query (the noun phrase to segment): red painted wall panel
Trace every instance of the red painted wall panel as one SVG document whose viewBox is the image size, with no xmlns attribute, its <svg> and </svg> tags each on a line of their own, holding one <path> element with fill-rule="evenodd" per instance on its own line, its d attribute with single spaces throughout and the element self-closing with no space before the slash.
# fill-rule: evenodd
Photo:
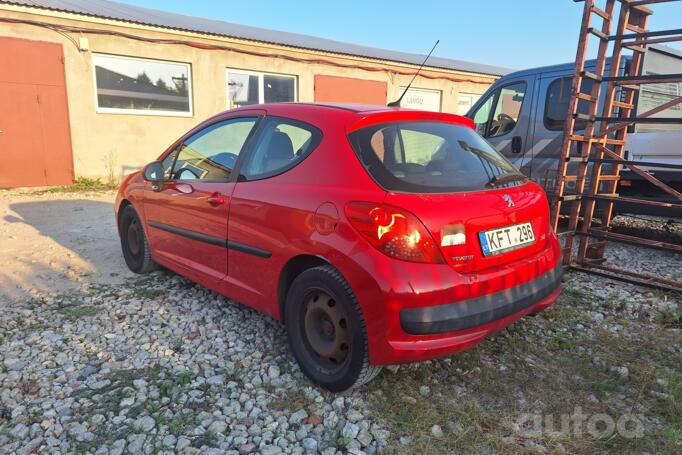
<svg viewBox="0 0 682 455">
<path fill-rule="evenodd" d="M 387 86 L 386 82 L 364 80 L 351 78 L 321 75 L 315 75 L 315 81 L 314 94 L 316 102 L 332 102 L 355 103 L 378 105 L 386 105 L 387 101 Z"/>
<path fill-rule="evenodd" d="M 73 182 L 74 177 L 65 80 L 62 44 L 1 37 L 0 43 L 0 149 L 2 156 L 0 167 L 0 187 L 64 185 Z"/>
</svg>

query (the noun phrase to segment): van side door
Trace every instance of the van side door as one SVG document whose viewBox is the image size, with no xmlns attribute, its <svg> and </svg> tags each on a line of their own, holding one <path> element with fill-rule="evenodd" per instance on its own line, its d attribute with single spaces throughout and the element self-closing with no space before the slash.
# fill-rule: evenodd
<svg viewBox="0 0 682 455">
<path fill-rule="evenodd" d="M 519 77 L 504 83 L 480 100 L 468 116 L 473 119 L 478 132 L 484 137 L 499 151 L 517 166 L 521 167 L 530 125 L 532 117 L 532 96 L 535 77 L 532 75 Z"/>
</svg>

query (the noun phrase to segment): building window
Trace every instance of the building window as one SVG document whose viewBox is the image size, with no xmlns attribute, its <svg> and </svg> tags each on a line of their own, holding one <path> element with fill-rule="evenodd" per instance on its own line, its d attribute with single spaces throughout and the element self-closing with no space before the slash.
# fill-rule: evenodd
<svg viewBox="0 0 682 455">
<path fill-rule="evenodd" d="M 297 76 L 262 73 L 239 70 L 233 70 L 227 69 L 227 108 L 229 109 L 243 106 L 263 103 L 282 102 L 293 102 L 297 100 L 296 86 Z"/>
<path fill-rule="evenodd" d="M 190 64 L 152 60 L 118 56 L 93 54 L 93 61 L 97 106 L 97 112 L 106 113 L 122 113 L 152 115 L 192 116 L 192 90 Z"/>
</svg>

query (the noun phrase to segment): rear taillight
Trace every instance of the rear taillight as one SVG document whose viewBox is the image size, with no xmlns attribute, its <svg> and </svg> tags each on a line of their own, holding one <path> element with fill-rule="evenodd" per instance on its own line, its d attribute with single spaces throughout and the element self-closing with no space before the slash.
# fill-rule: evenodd
<svg viewBox="0 0 682 455">
<path fill-rule="evenodd" d="M 350 202 L 345 209 L 346 215 L 355 229 L 375 247 L 384 254 L 397 259 L 413 262 L 430 263 L 445 263 L 437 245 L 428 231 L 418 218 L 410 212 L 394 206 L 364 202 Z"/>
</svg>

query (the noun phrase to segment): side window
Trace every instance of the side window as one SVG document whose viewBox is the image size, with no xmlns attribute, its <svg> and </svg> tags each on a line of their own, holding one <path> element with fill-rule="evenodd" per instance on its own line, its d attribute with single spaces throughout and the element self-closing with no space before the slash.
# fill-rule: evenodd
<svg viewBox="0 0 682 455">
<path fill-rule="evenodd" d="M 264 178 L 279 174 L 301 162 L 320 142 L 322 134 L 318 129 L 310 125 L 293 120 L 275 117 L 269 117 L 265 121 L 253 150 L 240 173 L 249 180 Z"/>
<path fill-rule="evenodd" d="M 526 82 L 519 82 L 501 88 L 497 100 L 494 112 L 488 132 L 487 137 L 494 137 L 503 135 L 512 131 L 518 122 L 526 90 Z"/>
<path fill-rule="evenodd" d="M 472 119 L 476 126 L 476 130 L 480 135 L 484 136 L 486 135 L 488 123 L 490 116 L 493 101 L 496 95 L 496 92 L 491 93 L 482 105 L 481 104 L 473 114 Z"/>
<path fill-rule="evenodd" d="M 185 140 L 180 148 L 173 170 L 171 178 L 175 180 L 228 180 L 234 167 L 235 163 L 258 119 L 253 117 L 226 120 L 209 126 Z"/>
<path fill-rule="evenodd" d="M 557 131 L 563 130 L 566 121 L 568 110 L 568 106 L 571 93 L 572 77 L 564 77 L 554 80 L 548 87 L 546 97 L 544 115 L 544 122 L 545 126 L 548 130 Z M 588 79 L 583 79 L 581 90 L 582 93 L 590 93 L 592 89 L 592 81 Z M 588 112 L 589 104 L 586 100 L 579 100 L 578 112 L 583 114 Z M 584 129 L 586 122 L 583 120 L 577 120 L 576 125 L 577 129 Z"/>
</svg>

